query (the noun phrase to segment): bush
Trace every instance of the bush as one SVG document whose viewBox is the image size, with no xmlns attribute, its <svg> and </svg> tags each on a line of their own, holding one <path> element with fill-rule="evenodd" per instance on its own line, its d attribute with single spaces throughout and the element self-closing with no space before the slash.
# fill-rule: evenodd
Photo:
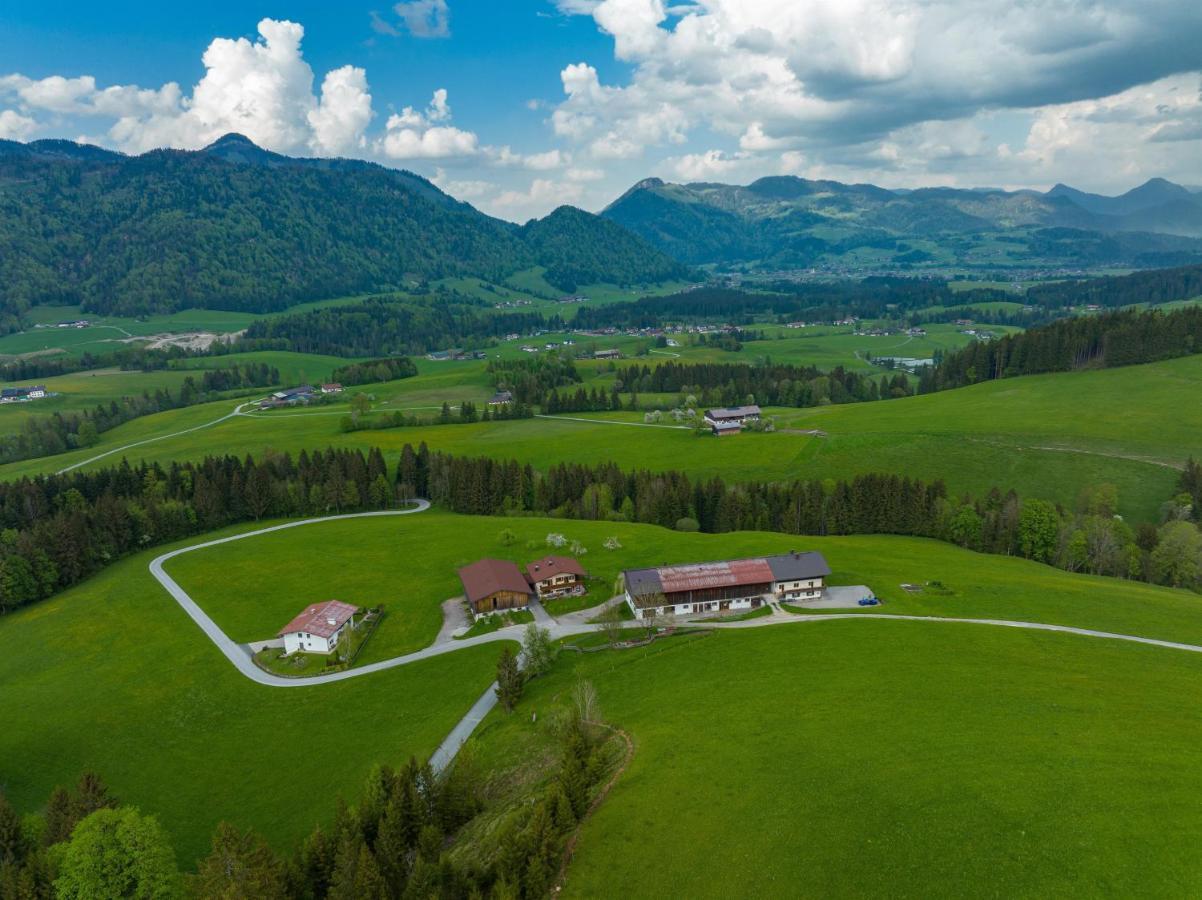
<svg viewBox="0 0 1202 900">
<path fill-rule="evenodd" d="M 700 529 L 700 524 L 696 519 L 689 517 L 682 517 L 677 520 L 675 524 L 675 530 L 685 532 L 698 532 Z"/>
</svg>

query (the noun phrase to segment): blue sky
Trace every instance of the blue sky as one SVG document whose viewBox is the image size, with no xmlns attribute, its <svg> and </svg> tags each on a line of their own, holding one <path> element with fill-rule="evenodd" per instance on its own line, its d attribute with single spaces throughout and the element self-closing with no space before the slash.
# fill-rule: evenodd
<svg viewBox="0 0 1202 900">
<path fill-rule="evenodd" d="M 417 171 L 486 211 L 519 221 L 567 201 L 597 210 L 641 177 L 744 182 L 766 174 L 793 174 L 909 187 L 936 184 L 1046 187 L 1061 180 L 1088 189 L 1117 192 L 1159 175 L 1193 184 L 1202 179 L 1202 4 L 1172 0 L 709 0 L 668 7 L 659 0 L 574 0 L 486 3 L 469 0 L 412 0 L 396 3 L 215 2 L 197 8 L 163 4 L 11 0 L 0 6 L 0 138 L 79 138 L 133 153 L 161 146 L 200 147 L 225 131 L 240 130 L 266 147 L 295 155 L 355 155 Z"/>
</svg>

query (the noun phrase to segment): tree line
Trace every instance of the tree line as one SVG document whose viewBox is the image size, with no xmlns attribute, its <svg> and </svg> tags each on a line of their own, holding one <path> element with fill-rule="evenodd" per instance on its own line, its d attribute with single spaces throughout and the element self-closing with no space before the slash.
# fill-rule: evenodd
<svg viewBox="0 0 1202 900">
<path fill-rule="evenodd" d="M 653 366 L 633 364 L 619 369 L 617 377 L 622 390 L 646 393 L 674 393 L 695 395 L 701 405 L 737 405 L 749 402 L 778 406 L 800 407 L 868 401 L 908 396 L 913 392 L 910 381 L 903 372 L 880 378 L 848 371 L 840 366 L 826 373 L 816 367 L 766 362 L 761 365 L 742 363 L 707 363 L 691 364 L 669 361 Z"/>
<path fill-rule="evenodd" d="M 583 380 L 573 360 L 561 354 L 549 353 L 523 359 L 509 359 L 489 360 L 487 370 L 498 390 L 508 390 L 516 401 L 528 404 L 539 404 L 552 389 L 578 384 Z"/>
<path fill-rule="evenodd" d="M 822 535 L 889 533 L 937 538 L 981 551 L 1019 555 L 1060 566 L 1193 587 L 1198 575 L 1197 505 L 1190 500 L 1202 477 L 1192 466 L 1183 477 L 1181 498 L 1168 504 L 1162 527 L 1142 526 L 1134 532 L 1113 514 L 1118 500 L 1107 485 L 1075 511 L 993 490 L 983 498 L 949 498 L 941 480 L 929 483 L 894 474 L 864 474 L 849 480 L 727 483 L 720 478 L 694 479 L 681 471 L 623 471 L 613 464 L 559 464 L 542 473 L 515 460 L 462 457 L 429 450 L 406 444 L 391 471 L 380 450 L 328 450 L 252 457 L 210 456 L 198 462 L 114 466 L 0 483 L 0 610 L 11 610 L 49 596 L 76 583 L 128 553 L 242 521 L 388 508 L 419 495 L 452 512 L 477 515 L 526 515 L 623 521 L 716 533 L 743 530 Z M 1029 535 L 1037 521 L 1043 524 L 1039 541 Z M 1167 536 L 1177 545 L 1154 554 Z M 1171 567 L 1165 554 L 1176 553 Z"/>
<path fill-rule="evenodd" d="M 1199 352 L 1202 348 L 1202 307 L 1188 307 L 1169 312 L 1127 310 L 1057 320 L 1049 324 L 987 342 L 977 341 L 960 350 L 945 354 L 939 364 L 923 372 L 920 381 L 920 393 L 946 389 L 994 379 L 1040 373 L 1070 371 L 1083 368 L 1106 368 L 1158 361 Z"/>
<path fill-rule="evenodd" d="M 409 357 L 388 357 L 349 364 L 334 369 L 330 377 L 331 382 L 338 383 L 349 386 L 403 379 L 418 375 L 417 367 Z"/>
<path fill-rule="evenodd" d="M 444 402 L 438 416 L 422 416 L 398 410 L 368 416 L 365 410 L 352 409 L 351 414 L 340 419 L 340 429 L 345 433 L 366 430 L 378 430 L 396 428 L 459 424 L 470 424 L 478 422 L 501 421 L 530 418 L 534 415 L 533 408 L 519 402 L 502 404 L 495 407 L 486 406 L 480 411 L 473 401 L 464 401 L 454 410 L 448 402 Z"/>
<path fill-rule="evenodd" d="M 124 423 L 143 416 L 215 400 L 224 392 L 279 384 L 279 370 L 262 363 L 248 363 L 225 368 L 203 370 L 199 386 L 193 374 L 186 376 L 177 394 L 161 387 L 152 393 L 145 391 L 139 396 L 127 396 L 80 411 L 56 411 L 48 415 L 25 417 L 19 431 L 0 436 L 0 463 L 47 456 L 93 446 L 101 434 Z"/>
<path fill-rule="evenodd" d="M 455 346 L 478 346 L 509 333 L 525 333 L 538 329 L 558 330 L 565 326 L 558 316 L 545 317 L 538 313 L 516 312 L 501 314 L 480 306 L 437 295 L 418 297 L 395 295 L 379 295 L 358 303 L 323 308 L 260 320 L 251 324 L 237 346 L 240 351 L 265 349 L 334 355 L 383 357 L 391 355 L 420 353 Z"/>
<path fill-rule="evenodd" d="M 1059 281 L 1030 286 L 1026 292 L 1027 302 L 1051 309 L 1063 309 L 1068 307 L 1094 305 L 1105 307 L 1121 307 L 1144 303 L 1156 305 L 1179 300 L 1185 300 L 1202 295 L 1202 264 L 1171 268 L 1153 269 L 1120 276 L 1107 276 L 1082 280 Z"/>
</svg>

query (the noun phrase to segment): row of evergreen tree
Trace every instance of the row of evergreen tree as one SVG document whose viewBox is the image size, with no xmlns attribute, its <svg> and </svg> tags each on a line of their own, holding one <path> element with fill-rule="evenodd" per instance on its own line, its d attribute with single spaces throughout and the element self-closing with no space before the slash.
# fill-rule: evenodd
<svg viewBox="0 0 1202 900">
<path fill-rule="evenodd" d="M 334 369 L 330 377 L 330 381 L 349 386 L 403 379 L 417 375 L 418 371 L 414 362 L 407 357 L 388 357 L 354 363 Z"/>
<path fill-rule="evenodd" d="M 529 404 L 540 404 L 552 389 L 578 384 L 583 380 L 572 359 L 557 353 L 547 353 L 527 358 L 491 360 L 487 365 L 487 370 L 497 388 L 501 390 L 508 390 L 518 402 Z"/>
<path fill-rule="evenodd" d="M 846 370 L 840 366 L 826 373 L 816 367 L 774 363 L 755 365 L 743 363 L 710 363 L 690 364 L 670 361 L 654 366 L 631 364 L 618 370 L 618 382 L 623 390 L 633 392 L 695 394 L 703 404 L 739 405 L 751 398 L 757 403 L 777 406 L 804 407 L 827 403 L 849 403 L 906 396 L 912 393 L 910 381 L 903 372 L 883 379 Z"/>
<path fill-rule="evenodd" d="M 1025 294 L 1028 303 L 1050 309 L 1063 309 L 1068 307 L 1094 305 L 1113 308 L 1142 304 L 1160 304 L 1202 296 L 1202 266 L 1192 265 L 1172 268 L 1151 269 L 1120 276 L 1107 276 L 1082 280 L 1050 282 L 1031 286 Z"/>
<path fill-rule="evenodd" d="M 241 350 L 269 349 L 356 357 L 419 353 L 456 346 L 477 346 L 508 333 L 528 333 L 537 329 L 561 330 L 565 325 L 558 316 L 545 317 L 538 313 L 516 312 L 497 314 L 493 309 L 443 296 L 380 295 L 357 303 L 330 307 L 258 320 L 251 325 L 236 346 Z"/>
<path fill-rule="evenodd" d="M 1004 377 L 1092 368 L 1114 367 L 1158 361 L 1199 352 L 1202 348 L 1202 307 L 1187 307 L 1169 312 L 1124 310 L 1092 316 L 1082 316 L 1060 319 L 1046 325 L 987 342 L 977 341 L 960 350 L 946 354 L 938 365 L 922 372 L 919 392 L 936 391 Z"/>
<path fill-rule="evenodd" d="M 449 403 L 444 402 L 438 416 L 421 416 L 397 410 L 370 416 L 356 414 L 354 411 L 340 420 L 340 429 L 345 433 L 358 431 L 454 424 L 470 424 L 478 422 L 503 421 L 534 417 L 533 408 L 518 402 L 485 407 L 481 411 L 473 401 L 463 401 L 458 408 L 452 409 Z"/>
<path fill-rule="evenodd" d="M 1016 554 L 1063 566 L 1192 586 L 1197 579 L 1188 575 L 1194 537 L 1180 530 L 1186 576 L 1170 576 L 1135 564 L 1128 549 L 1122 563 L 1081 556 L 1073 542 L 1085 526 L 1074 513 L 994 491 L 983 498 L 950 500 L 942 482 L 927 483 L 894 474 L 865 474 L 849 480 L 727 483 L 720 478 L 694 479 L 682 472 L 623 471 L 613 464 L 559 464 L 542 473 L 515 460 L 461 457 L 428 450 L 424 443 L 416 448 L 406 443 L 392 471 L 380 451 L 335 450 L 268 455 L 262 458 L 208 457 L 199 462 L 115 466 L 0 483 L 0 610 L 14 609 L 69 587 L 130 552 L 238 522 L 270 516 L 289 517 L 389 508 L 418 495 L 456 513 L 483 515 L 535 515 L 635 522 L 709 532 L 753 530 L 822 535 L 885 533 L 939 538 L 987 552 Z M 1108 545 L 1131 545 L 1114 514 L 1117 499 L 1086 507 L 1083 513 L 1110 523 L 1092 536 Z M 1183 496 L 1164 517 L 1167 523 L 1198 521 L 1190 495 L 1202 479 L 1193 466 L 1182 479 Z M 1029 509 L 1052 521 L 1038 551 L 1022 535 L 1022 519 Z M 1144 533 L 1138 546 L 1149 555 L 1157 548 L 1157 535 Z"/>
</svg>

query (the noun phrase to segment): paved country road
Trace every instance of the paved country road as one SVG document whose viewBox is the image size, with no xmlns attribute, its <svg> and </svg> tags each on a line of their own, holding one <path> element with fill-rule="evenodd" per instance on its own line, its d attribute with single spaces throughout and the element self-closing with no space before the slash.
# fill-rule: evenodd
<svg viewBox="0 0 1202 900">
<path fill-rule="evenodd" d="M 245 415 L 241 411 L 250 402 L 244 402 L 235 407 L 234 410 L 214 420 L 186 429 L 170 433 L 155 436 L 120 446 L 103 452 L 60 469 L 55 474 L 63 474 L 107 457 L 135 447 L 183 435 L 211 427 L 239 415 Z"/>
</svg>

